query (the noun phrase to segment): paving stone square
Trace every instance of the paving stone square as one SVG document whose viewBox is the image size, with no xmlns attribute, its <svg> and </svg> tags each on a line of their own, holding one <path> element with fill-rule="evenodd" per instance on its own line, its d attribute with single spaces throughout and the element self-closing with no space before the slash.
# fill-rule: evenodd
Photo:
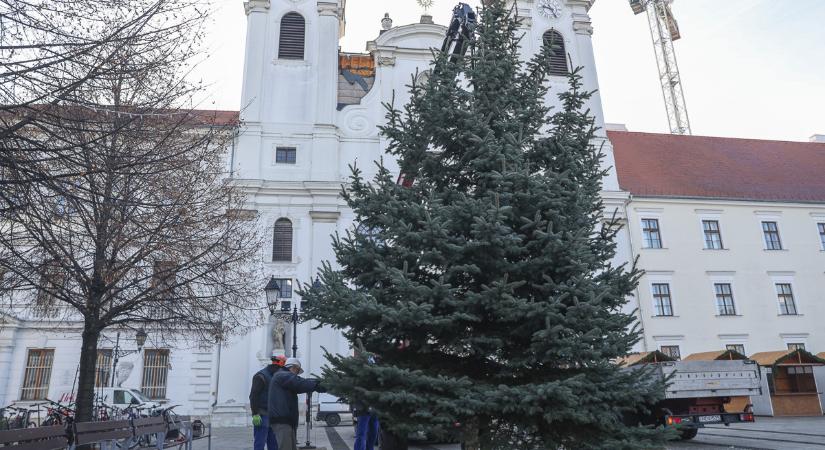
<svg viewBox="0 0 825 450">
<path fill-rule="evenodd" d="M 743 450 L 825 450 L 825 417 L 809 417 L 775 418 L 759 417 L 755 423 L 734 425 L 730 427 L 712 426 L 699 431 L 699 435 L 693 440 L 685 442 L 675 442 L 667 445 L 666 449 L 717 449 L 721 448 Z M 311 442 L 320 450 L 353 450 L 354 430 L 350 424 L 333 428 L 321 426 L 314 427 L 311 434 Z M 252 450 L 252 428 L 214 428 L 211 450 Z M 459 450 L 461 446 L 453 444 L 427 444 L 410 447 L 414 450 Z M 193 450 L 209 450 L 207 441 L 198 441 Z M 306 431 L 302 427 L 299 431 L 299 449 L 306 441 Z"/>
</svg>

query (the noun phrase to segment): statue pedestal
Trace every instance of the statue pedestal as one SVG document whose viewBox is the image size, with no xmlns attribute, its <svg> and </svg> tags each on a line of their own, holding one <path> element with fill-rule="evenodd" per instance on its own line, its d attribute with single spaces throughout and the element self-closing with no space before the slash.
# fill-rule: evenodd
<svg viewBox="0 0 825 450">
<path fill-rule="evenodd" d="M 211 418 L 213 426 L 222 427 L 244 427 L 251 426 L 251 414 L 248 405 L 239 403 L 226 403 L 215 405 L 213 409 Z"/>
</svg>

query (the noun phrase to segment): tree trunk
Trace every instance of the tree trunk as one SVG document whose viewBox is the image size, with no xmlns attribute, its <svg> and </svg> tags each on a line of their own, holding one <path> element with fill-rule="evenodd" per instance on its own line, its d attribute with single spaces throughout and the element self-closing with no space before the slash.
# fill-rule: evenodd
<svg viewBox="0 0 825 450">
<path fill-rule="evenodd" d="M 82 346 L 80 356 L 79 376 L 76 403 L 76 414 L 75 418 L 76 422 L 88 422 L 92 420 L 94 404 L 94 397 L 98 342 L 101 331 L 87 320 L 82 335 Z"/>
<path fill-rule="evenodd" d="M 480 441 L 479 420 L 476 416 L 466 421 L 464 424 L 462 435 L 462 450 L 480 450 L 481 448 Z"/>
<path fill-rule="evenodd" d="M 381 427 L 380 433 L 381 435 L 381 450 L 408 450 L 408 440 L 404 437 L 400 436 L 396 434 L 391 431 Z"/>
</svg>

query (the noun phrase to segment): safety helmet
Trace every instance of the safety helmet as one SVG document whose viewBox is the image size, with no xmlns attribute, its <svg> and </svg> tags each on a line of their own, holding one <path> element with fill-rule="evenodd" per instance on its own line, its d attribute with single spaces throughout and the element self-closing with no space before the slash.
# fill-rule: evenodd
<svg viewBox="0 0 825 450">
<path fill-rule="evenodd" d="M 271 360 L 273 365 L 275 365 L 279 367 L 284 367 L 285 363 L 286 363 L 287 357 L 284 355 L 279 354 L 275 352 L 273 352 L 271 356 Z"/>
</svg>

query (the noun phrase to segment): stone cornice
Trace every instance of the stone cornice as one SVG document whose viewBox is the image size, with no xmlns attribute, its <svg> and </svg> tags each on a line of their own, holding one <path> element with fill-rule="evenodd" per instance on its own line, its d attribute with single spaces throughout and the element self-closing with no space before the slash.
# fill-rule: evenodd
<svg viewBox="0 0 825 450">
<path fill-rule="evenodd" d="M 317 9 L 320 16 L 329 16 L 339 18 L 342 14 L 337 1 L 318 1 L 317 5 Z"/>
<path fill-rule="evenodd" d="M 584 7 L 587 11 L 589 11 L 595 2 L 597 0 L 567 0 L 567 4 L 574 7 L 576 6 L 580 6 Z"/>
<path fill-rule="evenodd" d="M 316 222 L 329 223 L 336 223 L 341 215 L 340 211 L 321 211 L 313 210 L 309 213 L 312 220 Z"/>
<path fill-rule="evenodd" d="M 249 0 L 244 3 L 245 12 L 248 16 L 252 12 L 267 12 L 270 7 L 270 0 Z"/>
<path fill-rule="evenodd" d="M 593 35 L 593 29 L 590 17 L 586 14 L 573 14 L 573 27 L 575 34 Z"/>
</svg>

